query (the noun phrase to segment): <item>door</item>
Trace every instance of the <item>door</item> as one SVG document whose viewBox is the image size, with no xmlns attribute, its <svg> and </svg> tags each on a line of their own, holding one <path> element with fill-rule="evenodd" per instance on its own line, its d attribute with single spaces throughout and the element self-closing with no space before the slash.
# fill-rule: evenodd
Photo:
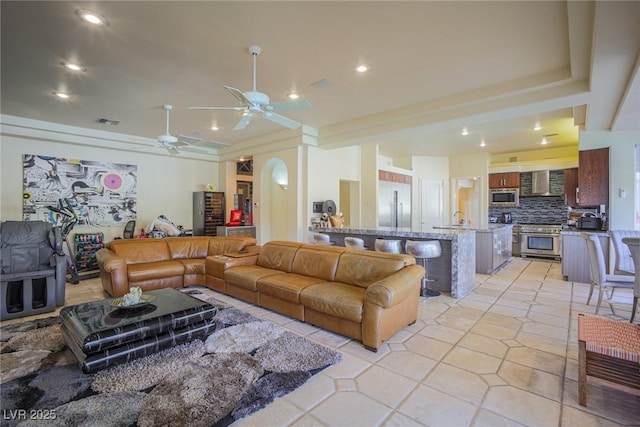
<svg viewBox="0 0 640 427">
<path fill-rule="evenodd" d="M 420 213 L 420 231 L 427 231 L 434 226 L 444 225 L 444 180 L 438 180 L 420 179 L 420 185 L 421 190 L 420 199 L 420 204 L 421 208 Z"/>
</svg>

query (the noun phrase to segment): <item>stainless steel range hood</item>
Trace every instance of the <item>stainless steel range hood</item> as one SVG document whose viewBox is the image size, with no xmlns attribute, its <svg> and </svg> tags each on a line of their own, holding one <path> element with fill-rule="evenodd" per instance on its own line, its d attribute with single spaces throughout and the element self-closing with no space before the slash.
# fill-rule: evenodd
<svg viewBox="0 0 640 427">
<path fill-rule="evenodd" d="M 538 171 L 532 171 L 532 188 L 531 195 L 550 195 L 549 190 L 549 170 L 542 170 Z"/>
</svg>

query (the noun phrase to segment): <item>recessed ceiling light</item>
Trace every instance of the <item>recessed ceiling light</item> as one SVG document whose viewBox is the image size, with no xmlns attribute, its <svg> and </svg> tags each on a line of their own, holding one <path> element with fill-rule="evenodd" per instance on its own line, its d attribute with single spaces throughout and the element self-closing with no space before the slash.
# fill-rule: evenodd
<svg viewBox="0 0 640 427">
<path fill-rule="evenodd" d="M 467 128 L 465 125 L 465 128 L 464 126 L 461 134 L 464 136 L 468 135 L 469 133 Z"/>
<path fill-rule="evenodd" d="M 366 65 L 363 64 L 356 67 L 355 70 L 360 73 L 362 73 L 366 72 L 370 70 L 370 67 Z"/>
<path fill-rule="evenodd" d="M 541 145 L 546 145 L 548 142 L 546 137 L 543 137 L 542 142 L 541 140 Z"/>
<path fill-rule="evenodd" d="M 216 125 L 212 125 L 210 129 L 214 131 L 220 130 L 219 129 Z"/>
<path fill-rule="evenodd" d="M 62 61 L 61 64 L 62 65 L 66 68 L 73 71 L 81 71 L 86 72 L 86 67 L 74 63 Z"/>
<path fill-rule="evenodd" d="M 486 145 L 485 141 L 483 139 L 480 144 L 481 147 L 485 147 Z"/>
<path fill-rule="evenodd" d="M 536 131 L 538 131 L 542 129 L 542 128 L 540 124 L 540 123 L 537 122 L 534 126 L 534 128 L 532 128 Z"/>
<path fill-rule="evenodd" d="M 76 15 L 83 20 L 92 24 L 97 25 L 108 25 L 107 19 L 103 16 L 95 12 L 86 9 L 76 10 Z"/>
<path fill-rule="evenodd" d="M 57 97 L 63 99 L 69 99 L 72 97 L 68 94 L 63 92 L 59 92 L 55 91 L 52 93 Z"/>
<path fill-rule="evenodd" d="M 298 94 L 294 92 L 287 94 L 287 96 L 288 98 L 294 100 L 299 98 L 299 94 Z"/>
</svg>

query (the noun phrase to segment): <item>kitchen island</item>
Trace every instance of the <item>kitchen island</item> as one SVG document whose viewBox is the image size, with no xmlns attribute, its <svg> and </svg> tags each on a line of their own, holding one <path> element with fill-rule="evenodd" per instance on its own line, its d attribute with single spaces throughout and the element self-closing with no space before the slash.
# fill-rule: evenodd
<svg viewBox="0 0 640 427">
<path fill-rule="evenodd" d="M 409 231 L 401 231 L 388 228 L 382 228 L 374 230 L 342 228 L 320 228 L 310 227 L 309 231 L 327 234 L 335 245 L 344 246 L 344 237 L 352 236 L 363 239 L 366 247 L 373 250 L 377 238 L 402 240 L 403 249 L 407 240 L 439 240 L 442 248 L 442 256 L 428 260 L 429 278 L 437 281 L 429 284 L 429 288 L 451 293 L 452 298 L 463 298 L 475 285 L 476 261 L 476 230 L 459 227 L 442 228 L 427 232 Z"/>
</svg>

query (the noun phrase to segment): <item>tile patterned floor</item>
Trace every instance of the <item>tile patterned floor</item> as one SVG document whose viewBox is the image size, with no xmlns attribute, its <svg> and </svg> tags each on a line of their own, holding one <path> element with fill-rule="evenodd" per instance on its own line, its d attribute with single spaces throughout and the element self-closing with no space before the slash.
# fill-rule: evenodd
<svg viewBox="0 0 640 427">
<path fill-rule="evenodd" d="M 220 299 L 342 352 L 345 356 L 342 362 L 317 374 L 303 386 L 250 417 L 237 422 L 235 426 L 484 426 L 620 426 L 640 425 L 640 393 L 623 390 L 590 380 L 588 408 L 579 407 L 577 400 L 577 313 L 595 313 L 594 303 L 586 306 L 589 285 L 563 281 L 559 264 L 555 262 L 515 258 L 493 275 L 477 275 L 477 287 L 463 299 L 455 300 L 446 295 L 421 300 L 418 321 L 397 334 L 376 353 L 365 350 L 360 343 L 221 294 Z M 604 300 L 600 315 L 628 322 L 633 294 L 628 290 L 617 290 L 611 300 Z M 68 286 L 67 305 L 106 297 L 97 278 Z M 1 324 L 25 320 L 15 319 Z"/>
</svg>

